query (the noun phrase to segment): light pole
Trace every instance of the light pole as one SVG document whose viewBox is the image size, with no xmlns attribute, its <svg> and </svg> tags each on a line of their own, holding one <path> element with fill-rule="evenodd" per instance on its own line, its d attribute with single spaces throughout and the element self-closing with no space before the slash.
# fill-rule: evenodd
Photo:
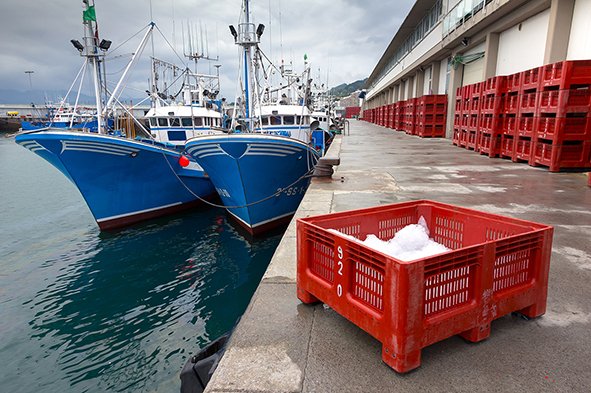
<svg viewBox="0 0 591 393">
<path fill-rule="evenodd" d="M 28 71 L 24 71 L 25 74 L 28 74 L 30 86 L 31 91 L 32 89 L 32 74 L 35 72 L 30 70 Z"/>
</svg>

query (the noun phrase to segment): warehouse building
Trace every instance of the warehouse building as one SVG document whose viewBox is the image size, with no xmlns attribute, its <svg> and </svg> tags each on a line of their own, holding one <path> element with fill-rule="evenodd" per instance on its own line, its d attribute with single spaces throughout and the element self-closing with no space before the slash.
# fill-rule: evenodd
<svg viewBox="0 0 591 393">
<path fill-rule="evenodd" d="M 446 137 L 451 138 L 453 133 L 454 104 L 457 88 L 483 81 L 494 76 L 511 74 L 565 60 L 591 59 L 591 24 L 588 19 L 591 14 L 591 0 L 417 0 L 369 77 L 366 86 L 367 93 L 362 107 L 363 111 L 425 95 L 446 94 L 448 99 Z"/>
</svg>

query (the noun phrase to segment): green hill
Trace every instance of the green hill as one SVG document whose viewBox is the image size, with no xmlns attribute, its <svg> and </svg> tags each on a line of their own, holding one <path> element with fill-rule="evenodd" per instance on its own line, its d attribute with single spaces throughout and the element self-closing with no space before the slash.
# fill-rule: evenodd
<svg viewBox="0 0 591 393">
<path fill-rule="evenodd" d="M 340 85 L 334 87 L 330 90 L 330 94 L 334 96 L 341 97 L 345 97 L 349 95 L 354 92 L 363 88 L 367 79 L 368 78 L 356 81 L 349 84 L 344 83 Z"/>
</svg>

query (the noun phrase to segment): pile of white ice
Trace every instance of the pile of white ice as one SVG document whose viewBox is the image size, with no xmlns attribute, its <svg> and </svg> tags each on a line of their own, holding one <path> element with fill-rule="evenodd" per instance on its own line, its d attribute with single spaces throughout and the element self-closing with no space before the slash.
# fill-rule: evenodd
<svg viewBox="0 0 591 393">
<path fill-rule="evenodd" d="M 425 219 L 421 216 L 417 224 L 410 224 L 399 230 L 391 240 L 384 241 L 372 234 L 368 235 L 364 241 L 362 241 L 352 236 L 344 234 L 334 229 L 329 229 L 330 232 L 337 233 L 353 241 L 361 243 L 370 248 L 403 261 L 410 261 L 431 256 L 451 250 L 449 248 L 429 238 L 429 230 Z"/>
</svg>

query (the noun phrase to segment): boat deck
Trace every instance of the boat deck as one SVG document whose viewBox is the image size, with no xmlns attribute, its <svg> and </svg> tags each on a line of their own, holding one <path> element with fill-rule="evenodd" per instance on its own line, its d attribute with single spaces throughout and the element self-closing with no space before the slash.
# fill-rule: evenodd
<svg viewBox="0 0 591 393">
<path fill-rule="evenodd" d="M 398 374 L 381 362 L 381 344 L 328 307 L 303 305 L 296 297 L 296 246 L 295 221 L 291 222 L 248 308 L 232 337 L 228 349 L 207 389 L 208 392 L 426 392 L 587 391 L 591 390 L 591 370 L 588 357 L 591 352 L 591 234 L 591 191 L 584 173 L 550 173 L 545 169 L 500 159 L 493 159 L 453 146 L 449 139 L 422 139 L 360 121 L 352 121 L 350 134 L 342 138 L 339 166 L 331 178 L 315 178 L 295 217 L 301 217 L 416 199 L 429 199 L 555 226 L 550 275 L 547 314 L 529 322 L 517 316 L 508 315 L 493 322 L 491 337 L 478 344 L 469 343 L 456 336 L 423 349 L 421 367 L 405 375 Z"/>
</svg>

